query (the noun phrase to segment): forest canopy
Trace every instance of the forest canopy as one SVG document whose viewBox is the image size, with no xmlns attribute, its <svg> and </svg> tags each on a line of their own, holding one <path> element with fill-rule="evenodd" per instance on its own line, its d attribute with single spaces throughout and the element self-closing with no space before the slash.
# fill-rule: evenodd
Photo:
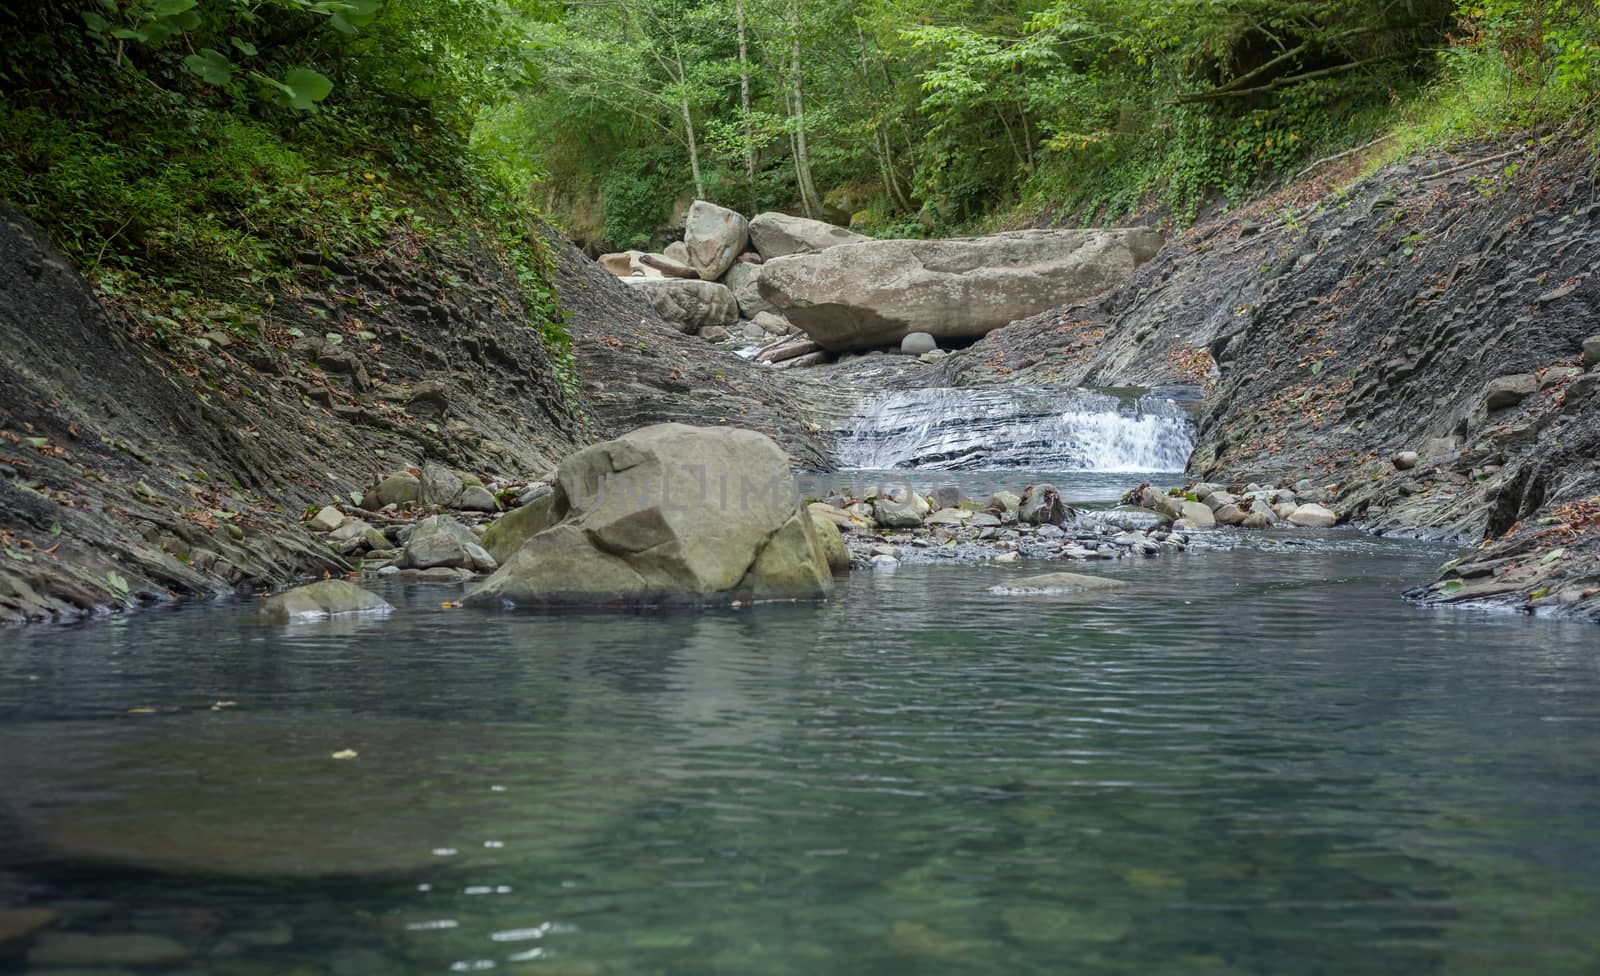
<svg viewBox="0 0 1600 976">
<path fill-rule="evenodd" d="M 1512 126 L 1588 113 L 1600 49 L 1594 0 L 953 0 L 913 5 L 902 0 L 84 0 L 59 4 L 35 0 L 0 11 L 4 82 L 11 91 L 0 134 L 25 160 L 51 151 L 27 112 L 93 122 L 56 136 L 63 145 L 113 131 L 107 119 L 132 117 L 178 132 L 219 116 L 274 132 L 298 145 L 360 145 L 422 183 L 459 183 L 477 166 L 589 244 L 626 248 L 658 239 L 676 201 L 698 196 L 744 210 L 783 209 L 851 224 L 880 236 L 936 234 L 980 226 L 1021 210 L 1086 221 L 1112 221 L 1149 205 L 1182 222 L 1215 198 L 1235 199 L 1321 155 L 1359 144 L 1399 122 Z M 72 186 L 19 185 L 16 176 L 0 190 L 71 197 Z M 125 215 L 108 211 L 90 233 Z"/>
</svg>

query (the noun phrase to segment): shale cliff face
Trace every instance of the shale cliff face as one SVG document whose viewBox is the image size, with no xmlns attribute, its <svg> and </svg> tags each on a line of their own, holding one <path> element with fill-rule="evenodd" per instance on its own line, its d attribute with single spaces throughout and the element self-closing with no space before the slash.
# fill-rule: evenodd
<svg viewBox="0 0 1600 976">
<path fill-rule="evenodd" d="M 420 247 L 404 241 L 357 259 L 306 266 L 301 285 L 260 295 L 260 314 L 202 322 L 152 319 L 101 299 L 25 216 L 0 207 L 0 623 L 74 617 L 185 596 L 270 588 L 349 567 L 300 524 L 305 508 L 348 499 L 387 473 L 432 461 L 487 477 L 537 477 L 578 446 L 660 420 L 750 427 L 773 435 L 801 464 L 826 465 L 827 448 L 804 418 L 808 407 L 772 381 L 771 373 L 665 325 L 634 295 L 553 233 L 560 291 L 585 393 L 564 394 L 510 271 L 491 249 L 467 243 Z"/>
<path fill-rule="evenodd" d="M 342 562 L 298 527 L 303 506 L 349 496 L 380 473 L 432 458 L 468 470 L 538 473 L 587 436 L 556 384 L 539 335 L 529 326 L 514 282 L 498 262 L 466 245 L 456 252 L 407 254 L 397 247 L 367 260 L 309 269 L 314 285 L 267 295 L 260 315 L 202 326 L 171 321 L 153 330 L 148 320 L 102 303 L 29 221 L 10 209 L 0 209 L 0 539 L 0 621 L 72 616 L 118 606 L 285 583 L 300 574 L 342 570 Z"/>
<path fill-rule="evenodd" d="M 1479 550 L 1413 596 L 1428 602 L 1474 602 L 1600 617 L 1600 379 L 1592 337 L 1600 335 L 1600 202 L 1592 187 L 1593 157 L 1583 145 L 1553 141 L 1466 147 L 1454 156 L 1404 161 L 1335 194 L 1309 183 L 1197 226 L 1137 273 L 1129 284 L 1093 302 L 1025 320 L 991 335 L 942 367 L 944 383 L 1057 382 L 1090 385 L 1192 384 L 1205 390 L 1191 475 L 1207 481 L 1282 483 L 1307 477 L 1337 487 L 1337 506 L 1345 517 L 1376 531 L 1459 541 Z"/>
</svg>

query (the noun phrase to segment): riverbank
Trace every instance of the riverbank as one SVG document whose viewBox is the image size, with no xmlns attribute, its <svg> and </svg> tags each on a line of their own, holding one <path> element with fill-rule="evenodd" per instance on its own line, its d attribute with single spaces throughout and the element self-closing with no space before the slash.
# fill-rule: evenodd
<svg viewBox="0 0 1600 976">
<path fill-rule="evenodd" d="M 1599 395 L 1585 347 L 1596 297 L 1589 271 L 1600 245 L 1600 210 L 1585 197 L 1587 149 L 1572 138 L 1522 139 L 1401 162 L 1341 190 L 1337 169 L 1191 228 L 1118 288 L 1094 300 L 1017 322 L 940 358 L 870 354 L 811 369 L 778 372 L 669 326 L 626 284 L 553 237 L 552 272 L 572 335 L 578 388 L 561 391 L 538 338 L 528 333 L 509 271 L 490 251 L 466 246 L 404 254 L 391 247 L 321 269 L 324 285 L 275 295 L 271 328 L 152 335 L 102 301 L 23 219 L 8 218 L 1 327 L 10 350 L 0 502 L 7 513 L 0 607 L 8 620 L 63 619 L 188 596 L 257 591 L 354 566 L 303 527 L 302 518 L 331 503 L 351 502 L 387 474 L 437 463 L 485 484 L 532 484 L 579 445 L 659 421 L 752 428 L 774 437 L 800 469 L 827 470 L 883 393 L 958 389 L 1140 387 L 1190 399 L 1200 439 L 1189 465 L 1191 479 L 1244 495 L 1251 485 L 1317 485 L 1339 524 L 1477 548 L 1411 596 L 1426 603 L 1474 603 L 1600 618 Z"/>
</svg>

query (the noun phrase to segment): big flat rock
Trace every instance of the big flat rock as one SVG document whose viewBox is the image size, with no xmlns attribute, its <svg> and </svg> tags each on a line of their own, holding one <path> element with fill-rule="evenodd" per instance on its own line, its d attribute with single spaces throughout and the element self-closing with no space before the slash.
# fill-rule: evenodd
<svg viewBox="0 0 1600 976">
<path fill-rule="evenodd" d="M 761 266 L 759 285 L 762 297 L 782 311 L 789 321 L 826 349 L 837 352 L 891 345 L 914 332 L 926 333 L 938 340 L 976 338 L 1014 321 L 1066 304 L 1085 300 L 1123 283 L 1161 247 L 1159 233 L 1143 227 L 1107 230 L 1019 231 L 978 238 L 870 241 L 834 246 L 815 254 L 799 254 L 771 259 Z"/>
</svg>

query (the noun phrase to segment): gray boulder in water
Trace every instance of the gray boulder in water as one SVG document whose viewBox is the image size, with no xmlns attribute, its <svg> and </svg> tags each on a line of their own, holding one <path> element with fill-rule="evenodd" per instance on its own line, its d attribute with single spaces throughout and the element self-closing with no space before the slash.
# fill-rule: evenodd
<svg viewBox="0 0 1600 976">
<path fill-rule="evenodd" d="M 263 605 L 262 616 L 275 623 L 291 623 L 351 614 L 382 614 L 391 611 L 391 605 L 376 595 L 344 580 L 329 579 L 299 587 L 271 597 Z"/>
<path fill-rule="evenodd" d="M 817 253 L 779 257 L 762 264 L 759 285 L 762 297 L 782 311 L 790 322 L 832 352 L 887 346 L 914 332 L 926 332 L 937 340 L 978 337 L 1009 323 L 1069 303 L 1082 301 L 1122 284 L 1160 249 L 1161 237 L 1155 230 L 1140 227 L 1104 230 L 1017 231 L 985 237 L 942 240 L 873 240 L 837 246 Z"/>
<path fill-rule="evenodd" d="M 468 602 L 479 605 L 694 604 L 739 600 L 818 599 L 827 595 L 832 577 L 810 516 L 799 504 L 786 455 L 767 436 L 748 430 L 660 424 L 581 450 L 561 463 L 549 515 L 552 525 L 530 539 L 492 576 L 469 594 Z"/>
</svg>

